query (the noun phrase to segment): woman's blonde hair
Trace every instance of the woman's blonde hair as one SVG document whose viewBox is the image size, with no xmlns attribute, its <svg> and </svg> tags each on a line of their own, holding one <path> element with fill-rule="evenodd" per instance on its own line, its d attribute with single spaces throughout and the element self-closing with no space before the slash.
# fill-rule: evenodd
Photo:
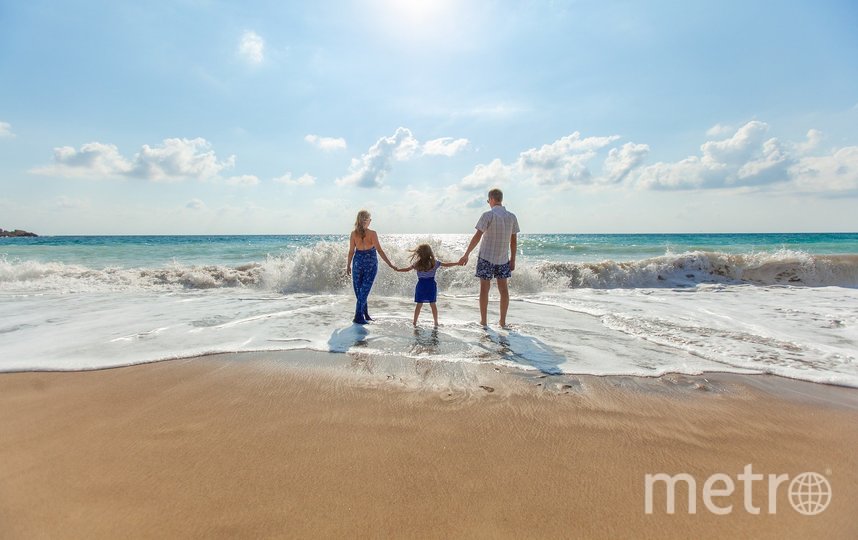
<svg viewBox="0 0 858 540">
<path fill-rule="evenodd" d="M 364 223 L 369 220 L 371 216 L 368 210 L 360 210 L 357 214 L 355 224 L 355 230 L 361 238 L 361 239 L 365 238 L 367 228 Z"/>
<path fill-rule="evenodd" d="M 424 272 L 433 270 L 436 264 L 436 260 L 432 249 L 429 244 L 420 244 L 414 250 L 410 250 L 411 255 L 410 259 L 415 269 Z"/>
</svg>

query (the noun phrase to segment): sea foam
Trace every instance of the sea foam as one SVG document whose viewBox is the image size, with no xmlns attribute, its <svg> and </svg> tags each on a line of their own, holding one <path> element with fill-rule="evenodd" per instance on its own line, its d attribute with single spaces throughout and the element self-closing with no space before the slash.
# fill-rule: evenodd
<svg viewBox="0 0 858 540">
<path fill-rule="evenodd" d="M 741 253 L 695 250 L 625 261 L 552 261 L 520 255 L 510 285 L 513 300 L 509 318 L 513 329 L 485 329 L 476 324 L 478 281 L 473 277 L 476 253 L 466 267 L 443 268 L 437 273 L 441 327 L 437 332 L 412 329 L 414 274 L 390 271 L 381 261 L 369 303 L 376 322 L 368 328 L 351 326 L 354 298 L 346 268 L 347 251 L 344 242 L 320 242 L 234 264 L 189 264 L 176 261 L 136 267 L 0 258 L 0 371 L 35 369 L 90 369 L 220 352 L 302 349 L 425 358 L 457 362 L 493 362 L 546 373 L 657 375 L 672 372 L 692 374 L 713 371 L 764 373 L 858 387 L 858 255 L 820 255 L 785 249 Z M 425 239 L 410 237 L 385 244 L 387 254 L 396 264 L 407 265 L 409 247 Z M 463 242 L 445 242 L 429 237 L 440 261 L 458 260 Z M 497 320 L 497 296 L 493 289 L 489 320 Z"/>
<path fill-rule="evenodd" d="M 792 249 L 742 254 L 702 251 L 665 255 L 634 261 L 554 262 L 520 258 L 511 285 L 513 291 L 523 294 L 568 288 L 622 288 L 683 287 L 706 283 L 731 283 L 735 284 L 858 287 L 858 255 L 813 255 Z M 76 291 L 168 289 L 172 288 L 201 289 L 244 287 L 283 293 L 346 293 L 351 285 L 345 266 L 347 250 L 339 243 L 321 243 L 311 248 L 301 248 L 288 255 L 270 255 L 264 260 L 237 265 L 183 265 L 178 263 L 158 268 L 95 268 L 74 264 L 0 259 L 0 288 L 12 285 L 17 288 Z M 476 257 L 472 256 L 468 267 L 446 268 L 438 274 L 439 286 L 452 293 L 470 291 Z M 379 260 L 380 270 L 374 291 L 384 294 L 404 294 L 412 286 L 413 277 L 406 274 L 395 274 Z M 408 254 L 404 249 L 392 248 L 387 256 L 405 266 Z M 440 260 L 457 260 L 457 256 L 437 249 Z"/>
</svg>

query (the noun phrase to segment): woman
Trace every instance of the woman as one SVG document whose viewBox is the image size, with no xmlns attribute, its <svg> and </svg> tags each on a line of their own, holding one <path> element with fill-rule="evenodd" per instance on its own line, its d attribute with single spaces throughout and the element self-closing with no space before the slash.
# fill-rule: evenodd
<svg viewBox="0 0 858 540">
<path fill-rule="evenodd" d="M 357 215 L 354 229 L 350 236 L 349 250 L 346 273 L 352 275 L 353 286 L 357 300 L 353 322 L 357 324 L 365 324 L 372 320 L 368 312 L 368 297 L 377 272 L 377 253 L 388 266 L 395 269 L 384 252 L 379 242 L 377 233 L 369 228 L 371 217 L 369 212 L 365 210 L 360 210 Z"/>
</svg>

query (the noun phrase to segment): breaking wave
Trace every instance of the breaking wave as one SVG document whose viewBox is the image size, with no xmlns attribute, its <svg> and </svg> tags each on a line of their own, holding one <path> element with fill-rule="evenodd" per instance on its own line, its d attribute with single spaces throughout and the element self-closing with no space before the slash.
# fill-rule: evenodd
<svg viewBox="0 0 858 540">
<path fill-rule="evenodd" d="M 858 287 L 858 255 L 812 255 L 802 251 L 781 250 L 740 254 L 700 251 L 664 255 L 635 261 L 563 262 L 520 260 L 510 284 L 514 292 L 520 294 L 570 288 L 624 288 L 689 287 L 704 283 L 771 285 Z M 0 259 L 0 289 L 59 290 L 69 292 L 120 290 L 249 288 L 281 293 L 336 294 L 350 291 L 351 282 L 345 271 L 347 252 L 341 243 L 323 242 L 288 255 L 268 256 L 265 260 L 233 266 L 221 265 L 188 265 L 174 264 L 159 268 L 126 268 L 112 267 L 97 269 L 79 265 Z M 477 261 L 474 254 L 467 267 L 444 268 L 438 274 L 439 289 L 449 294 L 474 293 L 473 267 Z M 379 294 L 411 294 L 415 279 L 412 274 L 392 272 L 379 260 L 380 270 L 373 290 Z M 406 264 L 407 252 L 395 246 L 386 253 L 395 263 Z M 442 245 L 435 245 L 440 260 L 454 260 L 459 255 L 444 253 Z"/>
<path fill-rule="evenodd" d="M 545 263 L 538 266 L 539 274 L 547 281 L 561 282 L 570 288 L 620 288 L 692 286 L 701 283 L 743 283 L 759 285 L 834 286 L 858 287 L 858 255 L 813 255 L 800 251 L 780 250 L 773 252 L 760 252 L 743 254 L 697 251 L 627 262 L 606 261 L 590 263 Z"/>
</svg>

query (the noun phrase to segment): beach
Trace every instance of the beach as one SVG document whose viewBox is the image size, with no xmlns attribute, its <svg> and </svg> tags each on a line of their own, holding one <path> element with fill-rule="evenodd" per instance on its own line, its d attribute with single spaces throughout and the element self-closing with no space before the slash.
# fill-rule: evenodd
<svg viewBox="0 0 858 540">
<path fill-rule="evenodd" d="M 83 372 L 25 372 L 0 374 L 0 538 L 302 537 L 377 536 L 413 537 L 698 538 L 854 538 L 858 532 L 854 504 L 858 491 L 858 390 L 762 375 L 718 374 L 658 377 L 555 375 L 485 364 L 300 351 L 216 355 Z M 802 515 L 791 505 L 787 481 L 776 490 L 773 514 L 766 480 L 752 482 L 749 499 L 737 477 L 749 463 L 755 474 L 795 477 L 808 470 L 824 476 L 830 484 L 830 504 L 817 515 Z M 687 473 L 696 479 L 696 513 L 690 514 L 683 486 L 677 489 L 675 514 L 667 514 L 664 485 L 654 490 L 653 512 L 645 512 L 645 475 Z M 705 480 L 716 472 L 731 476 L 737 487 L 731 495 L 715 497 L 717 508 L 732 507 L 727 516 L 708 510 L 702 493 Z"/>
<path fill-rule="evenodd" d="M 772 3 L 388 0 L 316 2 L 124 2 L 0 1 L 0 223 L 0 540 L 325 538 L 552 539 L 858 539 L 858 31 L 858 2 L 800 1 L 775 10 Z"/>
<path fill-rule="evenodd" d="M 415 276 L 380 267 L 369 301 L 372 324 L 351 324 L 356 298 L 343 268 L 347 257 L 346 237 L 318 235 L 199 237 L 42 237 L 3 244 L 0 272 L 0 538 L 444 537 L 523 538 L 856 538 L 858 525 L 852 501 L 858 500 L 858 362 L 858 234 L 610 235 L 521 235 L 507 327 L 499 327 L 496 290 L 489 297 L 489 326 L 478 325 L 475 264 L 438 270 L 439 327 L 412 323 Z M 440 261 L 459 260 L 469 235 L 382 235 L 388 257 L 404 262 L 411 246 L 428 241 Z"/>
</svg>

